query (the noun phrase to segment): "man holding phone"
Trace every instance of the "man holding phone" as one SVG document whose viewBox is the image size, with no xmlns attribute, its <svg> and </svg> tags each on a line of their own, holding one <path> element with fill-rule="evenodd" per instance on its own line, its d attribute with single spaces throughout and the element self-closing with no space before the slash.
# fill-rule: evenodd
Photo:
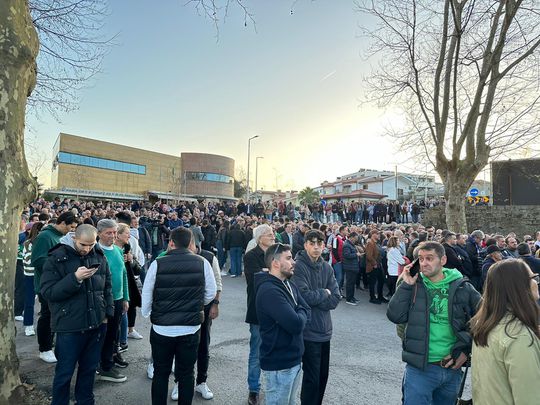
<svg viewBox="0 0 540 405">
<path fill-rule="evenodd" d="M 400 277 L 401 281 L 388 306 L 387 316 L 391 322 L 404 325 L 402 360 L 407 363 L 403 383 L 403 405 L 452 405 L 456 403 L 462 375 L 461 368 L 467 360 L 471 350 L 472 341 L 468 325 L 469 320 L 475 313 L 481 297 L 472 285 L 456 269 L 445 269 L 446 259 L 444 248 L 439 242 L 422 242 L 415 251 L 416 260 L 405 268 Z"/>
<path fill-rule="evenodd" d="M 75 399 L 78 404 L 94 404 L 93 388 L 96 371 L 100 357 L 101 347 L 107 328 L 107 316 L 111 317 L 114 311 L 110 272 L 107 261 L 102 250 L 96 246 L 97 231 L 93 226 L 85 224 L 79 226 L 74 234 L 68 234 L 61 239 L 61 243 L 54 248 L 44 265 L 41 280 L 41 293 L 49 304 L 52 317 L 52 329 L 56 334 L 56 349 L 57 361 L 53 385 L 52 405 L 68 405 L 70 398 L 70 384 L 75 368 L 78 364 L 77 381 L 75 387 Z"/>
</svg>

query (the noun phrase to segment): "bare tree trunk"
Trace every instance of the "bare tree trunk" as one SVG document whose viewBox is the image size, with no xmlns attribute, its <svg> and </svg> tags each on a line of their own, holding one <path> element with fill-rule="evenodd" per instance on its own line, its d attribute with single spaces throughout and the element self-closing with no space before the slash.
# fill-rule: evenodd
<svg viewBox="0 0 540 405">
<path fill-rule="evenodd" d="M 20 217 L 23 207 L 35 197 L 37 192 L 37 185 L 31 176 L 24 155 L 24 137 L 25 113 L 27 98 L 35 85 L 36 75 L 36 59 L 38 51 L 38 38 L 29 14 L 27 2 L 23 0 L 1 0 L 0 5 L 0 30 L 2 37 L 0 44 L 0 224 L 0 309 L 0 385 L 0 404 L 22 404 L 18 369 L 19 364 L 15 348 L 15 331 L 13 307 L 14 285 Z"/>
<path fill-rule="evenodd" d="M 465 205 L 467 188 L 463 187 L 462 180 L 458 180 L 450 176 L 445 183 L 445 196 L 446 204 L 445 209 L 447 228 L 453 232 L 458 233 L 467 233 L 467 226 L 465 212 Z"/>
</svg>

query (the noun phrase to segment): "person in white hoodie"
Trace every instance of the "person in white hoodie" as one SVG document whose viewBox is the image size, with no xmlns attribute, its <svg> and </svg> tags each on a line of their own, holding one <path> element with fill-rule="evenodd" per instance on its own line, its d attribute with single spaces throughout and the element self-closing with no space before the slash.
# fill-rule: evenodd
<svg viewBox="0 0 540 405">
<path fill-rule="evenodd" d="M 387 258 L 388 280 L 389 296 L 392 296 L 394 294 L 398 277 L 398 267 L 405 264 L 405 259 L 399 246 L 399 240 L 395 235 L 389 238 L 387 245 Z"/>
</svg>

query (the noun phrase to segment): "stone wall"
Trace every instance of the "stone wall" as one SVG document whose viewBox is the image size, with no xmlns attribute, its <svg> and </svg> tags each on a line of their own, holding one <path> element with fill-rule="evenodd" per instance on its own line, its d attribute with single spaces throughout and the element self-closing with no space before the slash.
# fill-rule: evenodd
<svg viewBox="0 0 540 405">
<path fill-rule="evenodd" d="M 535 232 L 540 230 L 540 205 L 529 206 L 469 206 L 466 210 L 467 223 L 468 231 L 470 232 L 476 229 L 480 229 L 488 233 L 499 233 L 505 235 L 509 232 L 514 231 L 520 238 L 527 234 L 534 236 Z M 446 224 L 444 211 L 444 207 L 436 207 L 425 211 L 422 223 L 425 225 L 431 225 L 442 229 L 446 228 Z"/>
</svg>

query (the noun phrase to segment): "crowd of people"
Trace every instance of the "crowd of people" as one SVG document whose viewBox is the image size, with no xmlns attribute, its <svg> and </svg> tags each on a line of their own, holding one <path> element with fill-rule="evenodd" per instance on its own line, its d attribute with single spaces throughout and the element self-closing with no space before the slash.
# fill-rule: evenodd
<svg viewBox="0 0 540 405">
<path fill-rule="evenodd" d="M 265 404 L 294 404 L 299 389 L 302 405 L 322 404 L 330 369 L 331 313 L 341 302 L 357 307 L 356 290 L 369 290 L 369 304 L 387 304 L 388 319 L 398 325 L 398 333 L 403 341 L 403 360 L 407 363 L 402 388 L 404 404 L 455 404 L 460 390 L 463 369 L 472 357 L 473 395 L 475 404 L 498 403 L 493 398 L 509 398 L 505 403 L 530 404 L 540 396 L 536 383 L 540 374 L 540 333 L 538 327 L 538 284 L 540 272 L 540 231 L 533 235 L 489 235 L 479 230 L 466 235 L 419 224 L 420 208 L 440 203 L 324 203 L 293 207 L 287 204 L 187 202 L 177 204 L 132 202 L 89 202 L 57 199 L 50 201 L 39 199 L 25 209 L 21 222 L 15 291 L 15 318 L 23 323 L 26 336 L 36 336 L 41 360 L 56 364 L 52 405 L 68 405 L 72 375 L 78 365 L 74 396 L 77 404 L 93 404 L 94 379 L 119 383 L 128 379 L 120 371 L 129 365 L 122 355 L 128 348 L 128 339 L 143 339 L 136 327 L 137 309 L 152 322 L 150 341 L 152 352 L 147 372 L 152 381 L 152 404 L 166 404 L 171 368 L 176 381 L 170 398 L 189 405 L 196 391 L 206 400 L 215 397 L 207 383 L 211 324 L 218 317 L 224 277 L 246 279 L 246 319 L 250 334 L 247 370 L 248 404 L 260 404 L 261 378 L 263 374 Z M 36 294 L 40 305 L 40 313 L 34 329 L 34 309 Z M 490 378 L 497 381 L 496 389 L 491 388 Z"/>
</svg>

